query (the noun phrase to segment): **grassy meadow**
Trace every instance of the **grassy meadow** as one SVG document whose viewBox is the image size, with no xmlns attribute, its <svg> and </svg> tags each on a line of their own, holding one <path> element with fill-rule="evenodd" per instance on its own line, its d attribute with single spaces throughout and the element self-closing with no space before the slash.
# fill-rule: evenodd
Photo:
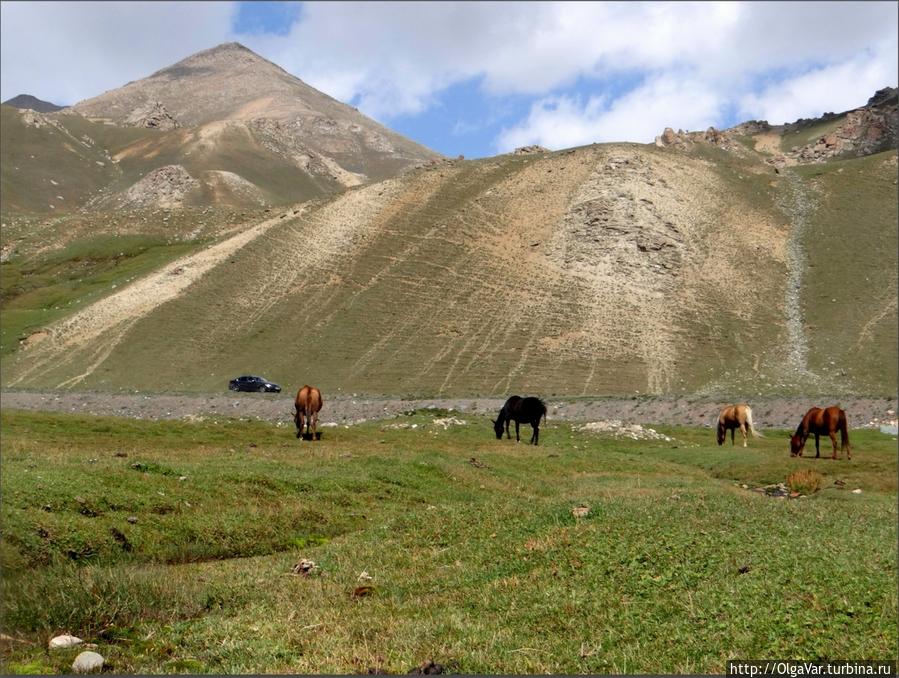
<svg viewBox="0 0 899 678">
<path fill-rule="evenodd" d="M 164 422 L 6 411 L 2 413 L 3 672 L 66 673 L 79 649 L 47 651 L 47 639 L 65 631 L 95 644 L 113 673 L 325 673 L 406 672 L 430 659 L 458 673 L 723 673 L 728 658 L 895 658 L 897 634 L 897 464 L 895 439 L 875 431 L 852 431 L 853 461 L 789 457 L 785 431 L 769 431 L 746 448 L 716 445 L 709 429 L 655 427 L 675 440 L 622 440 L 574 430 L 569 423 L 549 421 L 538 448 L 493 437 L 488 418 L 453 412 L 465 425 L 440 426 L 441 411 L 420 411 L 392 420 L 326 429 L 320 443 L 299 442 L 290 427 L 236 419 Z M 821 489 L 805 499 L 778 499 L 751 491 L 804 468 L 821 472 Z M 318 565 L 308 577 L 291 573 L 303 557 Z M 590 507 L 584 518 L 571 514 L 579 506 Z"/>
</svg>

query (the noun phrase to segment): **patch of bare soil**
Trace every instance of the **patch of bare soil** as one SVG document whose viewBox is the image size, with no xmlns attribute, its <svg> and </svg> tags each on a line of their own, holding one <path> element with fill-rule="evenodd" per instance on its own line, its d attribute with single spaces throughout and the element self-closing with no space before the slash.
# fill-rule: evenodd
<svg viewBox="0 0 899 678">
<path fill-rule="evenodd" d="M 274 422 L 281 426 L 293 426 L 293 394 L 119 394 L 84 392 L 44 392 L 4 391 L 0 396 L 3 410 L 51 411 L 152 420 L 177 420 L 196 421 L 211 417 L 253 419 Z M 628 432 L 635 425 L 684 425 L 713 427 L 721 408 L 731 402 L 693 397 L 636 397 L 632 398 L 547 398 L 547 427 L 551 432 L 557 422 L 604 422 L 591 428 Z M 417 400 L 386 397 L 376 398 L 325 394 L 326 401 L 319 420 L 326 428 L 400 417 L 409 412 L 420 409 L 450 410 L 460 415 L 496 415 L 505 399 L 491 398 L 421 399 Z M 879 428 L 883 422 L 896 420 L 897 398 L 849 397 L 822 399 L 768 397 L 751 400 L 756 428 L 763 432 L 766 428 L 793 429 L 811 405 L 838 404 L 846 410 L 851 428 Z M 457 425 L 459 418 L 452 415 L 435 420 L 435 425 Z M 485 431 L 492 434 L 487 421 Z"/>
<path fill-rule="evenodd" d="M 781 134 L 779 131 L 770 131 L 757 134 L 753 138 L 755 142 L 755 151 L 772 155 L 780 155 L 782 151 L 780 146 Z M 790 159 L 787 164 L 796 164 L 794 160 Z"/>
<path fill-rule="evenodd" d="M 216 197 L 217 204 L 251 204 L 262 205 L 266 204 L 264 192 L 256 185 L 235 173 L 223 170 L 210 170 L 203 173 L 203 181 Z"/>
</svg>

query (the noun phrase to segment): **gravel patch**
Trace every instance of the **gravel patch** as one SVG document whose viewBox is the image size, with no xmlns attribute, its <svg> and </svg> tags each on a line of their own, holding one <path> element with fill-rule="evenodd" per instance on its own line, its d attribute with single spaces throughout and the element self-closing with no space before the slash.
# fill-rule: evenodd
<svg viewBox="0 0 899 678">
<path fill-rule="evenodd" d="M 209 417 L 256 419 L 293 425 L 294 397 L 289 394 L 152 394 L 130 393 L 3 391 L 0 395 L 0 407 L 5 410 L 49 411 L 155 420 L 201 421 Z M 618 421 L 624 424 L 653 424 L 714 426 L 720 408 L 733 402 L 686 396 L 642 396 L 630 398 L 544 398 L 548 408 L 547 421 Z M 335 426 L 396 417 L 412 410 L 430 408 L 474 415 L 496 415 L 506 398 L 408 399 L 385 397 L 328 396 L 324 393 L 325 403 L 320 415 L 320 425 Z M 896 419 L 897 402 L 895 397 L 764 398 L 750 399 L 757 428 L 794 428 L 809 407 L 838 404 L 846 410 L 851 428 L 877 428 Z"/>
</svg>

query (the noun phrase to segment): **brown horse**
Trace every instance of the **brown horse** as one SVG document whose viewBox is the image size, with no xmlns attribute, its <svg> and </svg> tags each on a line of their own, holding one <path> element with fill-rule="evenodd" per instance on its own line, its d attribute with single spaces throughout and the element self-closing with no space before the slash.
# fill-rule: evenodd
<svg viewBox="0 0 899 678">
<path fill-rule="evenodd" d="M 845 451 L 847 459 L 851 459 L 851 453 L 848 434 L 848 423 L 845 411 L 835 405 L 825 409 L 814 407 L 808 410 L 790 440 L 791 456 L 801 456 L 806 442 L 810 434 L 815 435 L 816 458 L 820 458 L 819 440 L 821 434 L 827 434 L 832 442 L 833 452 L 832 459 L 837 459 L 836 431 L 840 430 L 841 438 L 840 452 Z"/>
<path fill-rule="evenodd" d="M 747 431 L 754 437 L 761 437 L 761 434 L 754 429 L 752 419 L 752 410 L 747 404 L 737 404 L 723 408 L 719 414 L 717 426 L 717 442 L 719 446 L 723 444 L 726 438 L 727 431 L 729 430 L 731 434 L 732 445 L 734 445 L 734 439 L 735 431 L 738 427 L 741 432 L 743 440 L 743 447 L 747 447 Z"/>
<path fill-rule="evenodd" d="M 294 418 L 297 429 L 296 437 L 300 438 L 303 433 L 304 424 L 310 439 L 315 441 L 318 417 L 318 412 L 321 410 L 323 402 L 321 394 L 318 388 L 305 385 L 298 392 L 295 401 L 295 413 Z"/>
</svg>

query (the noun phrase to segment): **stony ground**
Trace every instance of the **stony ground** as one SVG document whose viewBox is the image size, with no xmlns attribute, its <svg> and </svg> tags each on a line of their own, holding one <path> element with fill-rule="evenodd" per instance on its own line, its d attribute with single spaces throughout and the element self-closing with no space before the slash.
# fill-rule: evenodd
<svg viewBox="0 0 899 678">
<path fill-rule="evenodd" d="M 293 394 L 261 394 L 251 393 L 219 394 L 117 394 L 86 392 L 41 392 L 7 391 L 0 394 L 2 409 L 37 410 L 150 419 L 190 419 L 216 416 L 259 419 L 290 424 L 293 413 Z M 547 398 L 549 426 L 555 421 L 605 421 L 618 420 L 629 423 L 710 426 L 715 423 L 719 409 L 729 402 L 687 396 L 675 397 L 593 398 Z M 816 400 L 801 398 L 759 398 L 751 401 L 756 428 L 794 428 L 809 407 L 837 404 L 846 409 L 851 428 L 869 428 L 896 422 L 896 397 L 880 398 L 844 397 Z M 392 418 L 417 408 L 440 408 L 475 414 L 496 414 L 504 400 L 494 398 L 460 399 L 426 399 L 416 400 L 386 397 L 329 396 L 325 393 L 325 402 L 319 422 L 329 424 L 351 424 L 373 419 Z"/>
</svg>

